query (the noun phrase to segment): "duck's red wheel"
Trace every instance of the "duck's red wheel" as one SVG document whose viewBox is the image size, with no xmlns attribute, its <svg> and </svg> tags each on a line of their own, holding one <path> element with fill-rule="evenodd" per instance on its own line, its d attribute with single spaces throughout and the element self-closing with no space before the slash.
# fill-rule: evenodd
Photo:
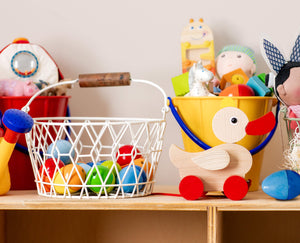
<svg viewBox="0 0 300 243">
<path fill-rule="evenodd" d="M 223 186 L 223 190 L 226 197 L 232 200 L 239 200 L 243 199 L 246 195 L 248 191 L 248 184 L 246 180 L 243 177 L 239 176 L 232 176 L 228 178 L 227 178 Z"/>
<path fill-rule="evenodd" d="M 205 195 L 203 183 L 199 177 L 190 175 L 191 176 L 187 176 L 182 179 L 179 185 L 179 191 L 182 197 L 188 200 L 196 200 Z"/>
</svg>

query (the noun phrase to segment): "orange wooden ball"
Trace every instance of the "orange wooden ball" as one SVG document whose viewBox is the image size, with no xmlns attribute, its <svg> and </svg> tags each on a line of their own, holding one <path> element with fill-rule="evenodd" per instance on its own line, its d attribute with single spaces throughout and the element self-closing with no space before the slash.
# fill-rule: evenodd
<svg viewBox="0 0 300 243">
<path fill-rule="evenodd" d="M 149 179 L 150 182 L 153 178 L 153 167 L 151 173 L 150 172 L 151 169 L 151 163 L 149 162 L 145 163 L 145 159 L 143 158 L 138 158 L 140 159 L 135 159 L 134 162 L 135 165 L 139 166 L 145 171 L 147 176 Z M 150 174 L 149 176 L 149 172 Z"/>
<path fill-rule="evenodd" d="M 234 84 L 236 85 L 232 85 L 226 88 L 220 92 L 219 96 L 255 96 L 255 94 L 253 90 L 250 86 L 243 84 Z"/>
<path fill-rule="evenodd" d="M 60 169 L 60 172 L 58 171 L 55 176 L 54 180 L 54 184 L 65 184 L 64 182 L 65 180 L 68 185 L 82 185 L 82 180 L 84 183 L 86 176 L 86 174 L 84 170 L 81 166 L 75 164 L 76 168 L 75 169 L 73 164 L 68 164 Z M 65 192 L 65 186 L 57 185 L 55 185 L 54 188 L 56 192 L 60 194 L 64 194 Z M 74 186 L 72 187 L 68 187 L 70 192 L 72 193 L 77 191 L 81 189 L 81 187 L 79 186 Z"/>
</svg>

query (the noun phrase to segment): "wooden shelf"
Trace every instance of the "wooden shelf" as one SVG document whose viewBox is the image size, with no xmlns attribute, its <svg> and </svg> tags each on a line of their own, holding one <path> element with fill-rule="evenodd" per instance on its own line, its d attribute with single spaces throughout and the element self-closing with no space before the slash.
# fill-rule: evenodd
<svg viewBox="0 0 300 243">
<path fill-rule="evenodd" d="M 205 198 L 193 201 L 186 200 L 178 196 L 154 195 L 143 197 L 120 199 L 64 199 L 50 198 L 38 195 L 36 191 L 23 191 L 11 191 L 5 195 L 0 197 L 0 210 L 84 210 L 143 210 L 184 211 L 206 211 L 208 207 L 216 207 L 220 211 L 294 211 L 300 211 L 300 197 L 293 200 L 285 201 L 276 200 L 270 197 L 261 191 L 249 192 L 243 200 L 237 201 L 233 201 L 222 196 L 215 195 L 211 195 Z M 176 186 L 156 186 L 153 193 L 178 193 Z"/>
<path fill-rule="evenodd" d="M 29 242 L 38 242 L 43 233 L 39 228 L 57 224 L 57 218 L 64 215 L 66 221 L 74 222 L 75 226 L 77 221 L 84 221 L 95 214 L 100 221 L 92 221 L 103 228 L 102 218 L 108 220 L 111 216 L 116 217 L 126 225 L 127 220 L 131 222 L 146 220 L 157 232 L 153 235 L 164 238 L 165 242 L 228 242 L 248 242 L 243 239 L 243 219 L 252 215 L 257 221 L 253 227 L 258 227 L 260 223 L 262 216 L 272 221 L 278 219 L 273 217 L 279 217 L 280 228 L 284 227 L 284 222 L 280 223 L 280 219 L 295 221 L 293 215 L 300 216 L 300 198 L 288 201 L 278 201 L 268 196 L 261 191 L 251 192 L 241 201 L 232 201 L 219 195 L 214 195 L 194 201 L 188 201 L 178 196 L 154 195 L 144 197 L 124 199 L 60 199 L 38 196 L 36 191 L 11 191 L 7 194 L 0 197 L 0 242 L 17 242 L 22 239 L 15 234 L 12 228 L 14 220 L 18 220 L 19 228 L 24 230 L 23 235 L 27 236 Z M 179 193 L 176 186 L 156 186 L 154 192 L 169 193 Z M 232 240 L 228 232 L 234 231 L 234 228 L 240 228 L 240 233 L 235 236 L 237 240 Z M 55 242 L 65 236 L 51 236 L 49 242 Z M 104 239 L 111 242 L 118 242 L 119 238 L 113 237 L 114 241 L 108 236 Z M 180 237 L 181 232 L 189 232 L 184 241 Z M 136 236 L 136 241 L 122 241 L 125 242 L 137 242 L 143 239 L 142 233 L 140 237 Z M 66 231 L 76 230 L 76 226 L 64 227 Z M 149 239 L 145 242 L 156 242 L 158 238 Z M 125 227 L 119 230 L 125 232 L 131 229 Z M 28 228 L 28 221 L 34 226 Z M 164 224 L 164 230 L 162 231 L 160 224 Z M 300 227 L 299 223 L 294 227 Z M 41 222 L 45 218 L 49 219 Z M 35 230 L 39 231 L 33 234 Z"/>
</svg>

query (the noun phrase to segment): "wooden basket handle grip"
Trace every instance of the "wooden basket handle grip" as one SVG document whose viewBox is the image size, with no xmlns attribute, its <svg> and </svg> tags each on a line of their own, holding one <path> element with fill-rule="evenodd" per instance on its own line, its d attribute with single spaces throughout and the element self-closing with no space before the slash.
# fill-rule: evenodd
<svg viewBox="0 0 300 243">
<path fill-rule="evenodd" d="M 106 73 L 86 74 L 80 74 L 78 80 L 80 88 L 81 87 L 93 87 L 114 86 L 123 86 L 130 85 L 131 81 L 130 73 L 128 72 L 118 72 L 114 73 Z"/>
</svg>

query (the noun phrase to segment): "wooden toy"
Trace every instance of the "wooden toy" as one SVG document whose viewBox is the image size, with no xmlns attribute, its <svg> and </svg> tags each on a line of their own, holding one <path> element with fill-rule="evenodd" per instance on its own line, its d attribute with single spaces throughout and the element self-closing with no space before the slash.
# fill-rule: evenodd
<svg viewBox="0 0 300 243">
<path fill-rule="evenodd" d="M 267 87 L 266 86 L 258 76 L 253 76 L 248 80 L 247 85 L 252 88 L 256 96 L 270 96 L 272 93 L 272 91 Z"/>
<path fill-rule="evenodd" d="M 47 150 L 47 155 L 53 158 L 59 158 L 65 165 L 71 163 L 71 158 L 74 158 L 75 154 L 75 152 L 73 149 L 71 152 L 72 145 L 69 141 L 65 140 L 59 140 L 50 144 Z"/>
<path fill-rule="evenodd" d="M 194 188 L 198 195 L 202 195 L 206 191 L 224 191 L 225 195 L 230 195 L 231 191 L 239 190 L 243 191 L 240 198 L 229 198 L 233 200 L 240 200 L 248 193 L 248 185 L 246 192 L 244 189 L 247 184 L 246 180 L 243 178 L 245 175 L 250 169 L 252 165 L 252 157 L 248 150 L 242 146 L 234 144 L 221 144 L 203 152 L 197 152 L 193 153 L 184 151 L 172 144 L 169 152 L 170 160 L 179 170 L 180 176 L 182 180 L 180 184 L 191 183 L 184 177 L 192 175 L 196 176 L 203 182 L 203 188 Z M 227 179 L 233 175 L 238 176 L 242 178 L 242 183 L 238 182 L 236 185 L 233 181 L 232 185 L 224 190 L 223 186 Z M 191 199 L 189 195 L 182 189 L 183 185 L 181 185 L 181 195 L 187 199 Z M 191 200 L 195 200 L 199 198 L 194 198 Z"/>
<path fill-rule="evenodd" d="M 91 168 L 92 167 L 95 165 L 93 164 L 100 165 L 106 160 L 102 160 L 100 161 L 99 161 L 95 163 L 92 161 L 87 163 L 87 166 L 88 164 Z"/>
<path fill-rule="evenodd" d="M 137 148 L 133 148 L 135 147 L 131 145 L 125 145 L 121 146 L 116 154 L 117 161 L 120 166 L 122 167 L 127 166 L 132 160 L 133 162 L 135 158 L 136 159 L 141 158 L 141 156 L 140 152 Z"/>
<path fill-rule="evenodd" d="M 59 160 L 55 160 L 51 158 L 50 158 L 45 161 L 44 165 L 41 166 L 39 170 L 39 174 L 41 178 L 41 181 L 46 182 L 46 183 L 44 184 L 40 185 L 40 189 L 43 190 L 42 188 L 43 186 L 46 192 L 50 192 L 51 186 L 50 187 L 50 181 L 52 181 L 53 178 L 57 171 L 61 168 L 65 166 L 65 164 L 61 161 Z M 47 182 L 49 184 L 46 184 Z"/>
<path fill-rule="evenodd" d="M 63 167 L 57 172 L 56 173 L 54 177 L 54 187 L 55 191 L 59 194 L 64 194 L 65 192 L 66 191 L 70 191 L 68 192 L 73 193 L 81 189 L 82 188 L 78 185 L 82 185 L 84 183 L 86 176 L 86 174 L 83 168 L 78 165 L 68 164 Z M 69 186 L 64 186 L 64 185 L 68 185 Z"/>
<path fill-rule="evenodd" d="M 11 186 L 10 175 L 8 164 L 10 158 L 16 144 L 19 138 L 20 134 L 26 133 L 30 131 L 33 125 L 33 120 L 30 115 L 20 110 L 14 109 L 6 110 L 2 118 L 2 123 L 5 127 L 5 133 L 1 127 L 1 132 L 4 137 L 0 137 L 0 191 L 0 195 L 6 194 L 10 189 Z"/>
<path fill-rule="evenodd" d="M 193 64 L 192 68 L 189 71 L 189 93 L 184 96 L 214 96 L 209 91 L 207 87 L 207 83 L 211 81 L 214 77 L 213 73 L 205 68 L 203 66 L 201 61 L 196 62 L 198 63 Z"/>
<path fill-rule="evenodd" d="M 150 181 L 153 179 L 153 172 L 154 168 L 152 168 L 152 164 L 149 162 L 147 162 L 144 158 L 134 159 L 134 164 L 140 167 L 144 170 Z"/>
<path fill-rule="evenodd" d="M 92 167 L 86 163 L 82 162 L 78 162 L 77 164 L 83 168 L 85 171 L 87 175 L 89 171 Z"/>
<path fill-rule="evenodd" d="M 174 145 L 170 146 L 169 156 L 171 161 L 179 170 L 181 181 L 179 186 L 181 195 L 185 198 L 191 200 L 199 199 L 197 197 L 203 195 L 208 191 L 223 191 L 226 196 L 233 200 L 240 200 L 248 193 L 248 183 L 244 178 L 246 173 L 251 169 L 252 163 L 252 156 L 249 150 L 242 146 L 234 143 L 241 141 L 246 135 L 261 135 L 271 132 L 276 125 L 276 120 L 272 112 L 270 112 L 255 120 L 249 121 L 247 115 L 240 109 L 231 105 L 218 110 L 212 117 L 211 126 L 211 131 L 222 144 L 212 147 L 206 144 L 201 141 L 204 151 L 198 152 L 187 152 L 180 149 Z M 171 110 L 177 120 L 186 134 L 192 139 L 190 130 L 184 126 L 182 121 L 177 116 L 170 101 Z M 197 185 L 192 185 L 194 181 Z"/>
<path fill-rule="evenodd" d="M 141 169 L 142 168 L 136 165 L 130 165 L 125 167 L 120 171 L 119 175 L 120 177 L 120 182 L 117 177 L 117 183 L 121 183 L 125 185 L 123 186 L 122 186 L 121 190 L 124 190 L 125 193 L 131 193 L 135 191 L 140 190 L 142 189 L 144 185 L 142 184 L 136 186 L 137 183 L 143 183 L 147 181 L 147 177 L 145 171 Z"/>
<path fill-rule="evenodd" d="M 203 19 L 198 20 L 200 21 L 195 21 L 191 18 L 189 23 L 183 30 L 181 36 L 181 45 L 182 67 L 182 73 L 189 71 L 193 64 L 201 60 L 205 68 L 211 71 L 215 74 L 215 62 L 214 45 L 213 34 L 210 28 L 204 23 L 203 24 Z"/>
<path fill-rule="evenodd" d="M 262 189 L 265 193 L 274 198 L 280 200 L 290 200 L 296 197 L 300 194 L 300 175 L 294 171 L 292 170 L 283 170 L 273 173 L 264 179 L 262 183 Z"/>
<path fill-rule="evenodd" d="M 223 75 L 221 80 L 220 81 L 220 89 L 224 89 L 225 88 L 227 83 L 231 84 L 246 84 L 249 78 L 248 77 L 241 68 L 235 70 L 230 72 Z"/>
<path fill-rule="evenodd" d="M 176 96 L 183 96 L 189 92 L 189 72 L 186 72 L 182 74 L 172 78 L 172 83 L 174 91 Z"/>
<path fill-rule="evenodd" d="M 121 171 L 122 168 L 121 167 L 118 163 L 113 164 L 115 163 L 111 160 L 107 160 L 103 162 L 102 161 L 101 165 L 106 167 L 111 170 L 112 170 L 113 175 L 116 177 L 117 173 L 117 172 Z"/>
<path fill-rule="evenodd" d="M 112 191 L 114 187 L 112 186 L 108 186 L 115 183 L 115 177 L 108 167 L 100 165 L 97 165 L 97 167 L 95 167 L 91 170 L 90 171 L 87 176 L 87 185 L 94 185 L 91 187 L 89 187 L 93 192 L 97 193 L 101 192 L 101 194 L 106 194 Z M 109 185 L 107 186 L 102 188 L 101 185 Z"/>
<path fill-rule="evenodd" d="M 226 88 L 219 93 L 219 96 L 255 96 L 255 94 L 253 90 L 250 86 L 243 84 L 234 84 L 236 85 L 232 85 Z"/>
</svg>

